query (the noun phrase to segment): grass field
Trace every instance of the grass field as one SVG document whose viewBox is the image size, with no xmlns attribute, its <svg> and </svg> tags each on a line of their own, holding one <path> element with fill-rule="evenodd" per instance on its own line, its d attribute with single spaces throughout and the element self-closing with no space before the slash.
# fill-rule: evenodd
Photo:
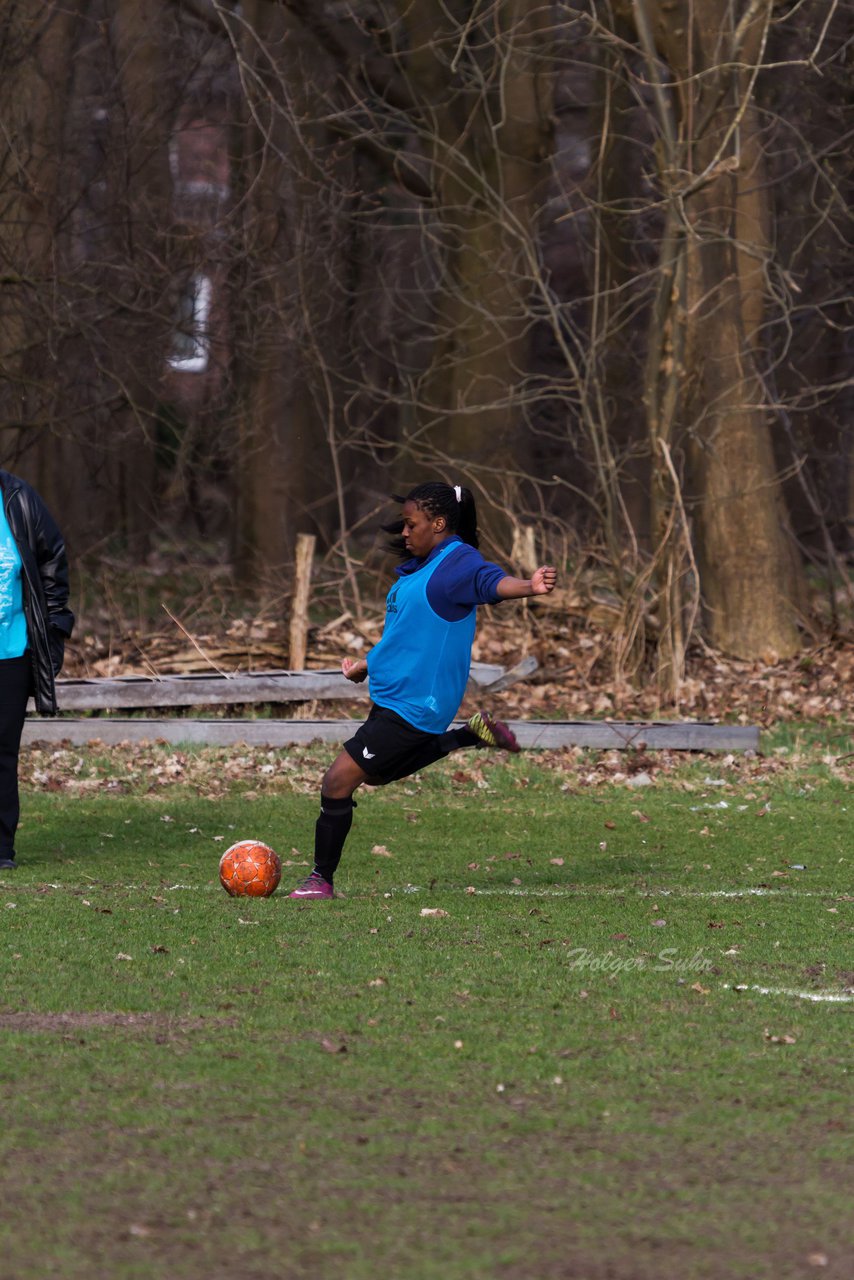
<svg viewBox="0 0 854 1280">
<path fill-rule="evenodd" d="M 17 872 L 0 875 L 3 981 L 1 1003 L 4 1200 L 0 1228 L 3 1280 L 291 1277 L 416 1280 L 674 1280 L 851 1276 L 850 1055 L 854 978 L 851 944 L 851 776 L 808 753 L 796 768 L 703 757 L 657 774 L 647 787 L 589 777 L 593 756 L 456 757 L 409 782 L 361 796 L 334 903 L 293 903 L 285 892 L 306 873 L 316 808 L 316 785 L 330 751 L 318 748 L 288 758 L 268 752 L 239 777 L 229 775 L 228 756 L 152 749 L 142 764 L 113 752 L 45 753 L 28 766 Z M 286 861 L 281 890 L 269 900 L 229 900 L 217 883 L 218 858 L 227 845 L 244 836 L 268 840 Z"/>
</svg>

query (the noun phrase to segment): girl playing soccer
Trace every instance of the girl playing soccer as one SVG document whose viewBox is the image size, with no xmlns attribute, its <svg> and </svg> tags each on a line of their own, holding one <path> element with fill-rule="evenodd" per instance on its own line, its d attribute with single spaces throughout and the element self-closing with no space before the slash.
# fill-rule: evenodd
<svg viewBox="0 0 854 1280">
<path fill-rule="evenodd" d="M 384 785 L 412 774 L 459 748 L 496 747 L 515 752 L 521 749 L 509 727 L 480 709 L 461 728 L 449 729 L 464 696 L 469 673 L 478 605 L 545 594 L 555 589 L 556 569 L 541 565 L 528 580 L 512 577 L 479 554 L 475 502 L 469 489 L 431 481 L 413 488 L 402 501 L 402 520 L 387 530 L 402 536 L 396 546 L 407 555 L 387 598 L 383 636 L 364 658 L 343 660 L 342 673 L 355 683 L 368 679 L 372 705 L 368 719 L 346 743 L 322 779 L 320 812 L 315 829 L 314 870 L 289 896 L 293 898 L 326 899 L 334 898 L 333 881 L 352 822 L 355 792 L 360 785 Z"/>
</svg>

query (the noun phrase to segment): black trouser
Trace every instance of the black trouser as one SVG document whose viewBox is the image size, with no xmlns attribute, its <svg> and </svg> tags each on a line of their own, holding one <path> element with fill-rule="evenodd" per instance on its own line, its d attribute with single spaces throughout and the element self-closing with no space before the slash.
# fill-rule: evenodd
<svg viewBox="0 0 854 1280">
<path fill-rule="evenodd" d="M 31 665 L 28 653 L 20 658 L 0 660 L 0 858 L 14 858 L 15 837 L 19 819 L 18 757 L 28 698 L 31 690 Z"/>
</svg>

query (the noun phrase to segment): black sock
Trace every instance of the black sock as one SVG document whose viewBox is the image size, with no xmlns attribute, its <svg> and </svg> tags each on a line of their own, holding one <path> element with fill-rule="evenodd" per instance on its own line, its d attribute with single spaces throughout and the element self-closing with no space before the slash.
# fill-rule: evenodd
<svg viewBox="0 0 854 1280">
<path fill-rule="evenodd" d="M 351 797 L 340 799 L 331 798 L 321 794 L 321 812 L 316 822 L 315 831 L 314 871 L 331 884 L 340 861 L 346 839 L 351 827 L 355 803 Z"/>
</svg>

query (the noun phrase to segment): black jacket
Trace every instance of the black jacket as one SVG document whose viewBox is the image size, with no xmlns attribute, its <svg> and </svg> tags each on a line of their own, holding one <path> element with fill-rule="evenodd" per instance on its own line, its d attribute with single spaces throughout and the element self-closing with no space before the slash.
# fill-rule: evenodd
<svg viewBox="0 0 854 1280">
<path fill-rule="evenodd" d="M 28 646 L 33 670 L 33 695 L 37 710 L 43 714 L 56 714 L 55 677 L 62 667 L 65 640 L 72 632 L 75 617 L 68 607 L 69 590 L 68 567 L 64 541 L 54 520 L 41 498 L 29 484 L 0 468 L 0 489 L 5 513 L 22 561 L 23 601 L 28 633 Z"/>
</svg>

